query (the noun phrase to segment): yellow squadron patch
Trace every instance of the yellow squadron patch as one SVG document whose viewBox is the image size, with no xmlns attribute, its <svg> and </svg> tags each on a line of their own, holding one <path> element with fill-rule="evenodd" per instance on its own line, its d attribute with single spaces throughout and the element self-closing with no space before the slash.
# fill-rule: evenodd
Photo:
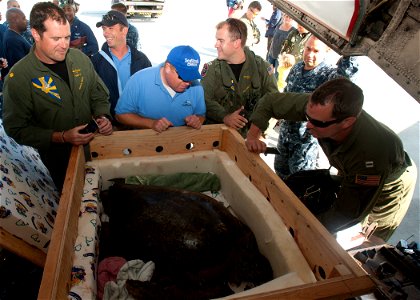
<svg viewBox="0 0 420 300">
<path fill-rule="evenodd" d="M 61 102 L 61 98 L 59 94 L 55 83 L 52 77 L 47 75 L 47 76 L 32 79 L 32 85 L 36 88 L 47 94 L 52 98 L 57 101 Z"/>
</svg>

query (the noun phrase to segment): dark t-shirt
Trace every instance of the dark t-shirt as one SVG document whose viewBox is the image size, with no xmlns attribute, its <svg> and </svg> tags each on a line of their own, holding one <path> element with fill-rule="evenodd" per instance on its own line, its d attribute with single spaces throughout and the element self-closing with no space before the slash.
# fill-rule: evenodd
<svg viewBox="0 0 420 300">
<path fill-rule="evenodd" d="M 56 64 L 51 64 L 43 63 L 44 65 L 54 72 L 65 81 L 68 85 L 70 88 L 69 77 L 68 72 L 65 60 L 64 61 L 55 63 Z"/>
</svg>

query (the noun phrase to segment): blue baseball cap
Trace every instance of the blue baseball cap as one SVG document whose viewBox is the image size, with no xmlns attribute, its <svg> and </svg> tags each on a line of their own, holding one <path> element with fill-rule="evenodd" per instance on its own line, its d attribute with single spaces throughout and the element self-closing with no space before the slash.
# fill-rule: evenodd
<svg viewBox="0 0 420 300">
<path fill-rule="evenodd" d="M 202 79 L 199 71 L 200 59 L 198 52 L 189 46 L 184 45 L 182 46 L 178 46 L 172 49 L 168 55 L 167 60 L 170 64 L 174 66 L 178 74 L 182 80 L 187 81 L 192 81 L 198 79 Z"/>
</svg>

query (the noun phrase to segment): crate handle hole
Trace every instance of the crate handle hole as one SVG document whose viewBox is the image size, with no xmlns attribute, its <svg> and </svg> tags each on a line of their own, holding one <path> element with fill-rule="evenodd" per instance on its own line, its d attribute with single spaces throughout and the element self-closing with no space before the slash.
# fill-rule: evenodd
<svg viewBox="0 0 420 300">
<path fill-rule="evenodd" d="M 163 146 L 157 146 L 155 149 L 155 151 L 159 153 L 163 151 Z"/>
<path fill-rule="evenodd" d="M 132 151 L 132 150 L 128 148 L 124 148 L 126 149 L 123 149 L 123 155 L 127 156 L 131 155 Z"/>
<path fill-rule="evenodd" d="M 97 152 L 91 152 L 91 156 L 92 158 L 96 158 L 100 156 L 99 155 Z"/>
<path fill-rule="evenodd" d="M 318 272 L 322 279 L 326 279 L 326 274 L 324 270 L 321 266 L 319 266 L 317 267 L 318 271 Z"/>
<path fill-rule="evenodd" d="M 187 143 L 189 144 L 185 144 L 187 145 L 185 146 L 187 150 L 192 150 L 194 148 L 194 144 L 192 143 Z"/>
<path fill-rule="evenodd" d="M 294 239 L 294 230 L 291 226 L 289 229 L 289 232 Z"/>
<path fill-rule="evenodd" d="M 215 141 L 212 143 L 213 147 L 218 147 L 219 145 L 219 141 Z"/>
</svg>

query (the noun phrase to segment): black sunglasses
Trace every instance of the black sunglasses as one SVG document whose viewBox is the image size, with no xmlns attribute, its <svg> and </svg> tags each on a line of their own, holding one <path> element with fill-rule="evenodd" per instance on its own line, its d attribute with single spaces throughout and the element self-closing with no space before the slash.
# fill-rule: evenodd
<svg viewBox="0 0 420 300">
<path fill-rule="evenodd" d="M 177 70 L 174 68 L 174 69 L 178 76 L 178 80 L 179 79 L 186 83 L 191 83 L 191 81 L 184 80 L 179 74 Z"/>
<path fill-rule="evenodd" d="M 345 119 L 346 118 L 342 118 L 329 121 L 320 121 L 312 118 L 305 112 L 306 119 L 313 125 L 316 127 L 323 128 L 329 127 L 330 125 L 334 124 L 339 123 Z"/>
</svg>

